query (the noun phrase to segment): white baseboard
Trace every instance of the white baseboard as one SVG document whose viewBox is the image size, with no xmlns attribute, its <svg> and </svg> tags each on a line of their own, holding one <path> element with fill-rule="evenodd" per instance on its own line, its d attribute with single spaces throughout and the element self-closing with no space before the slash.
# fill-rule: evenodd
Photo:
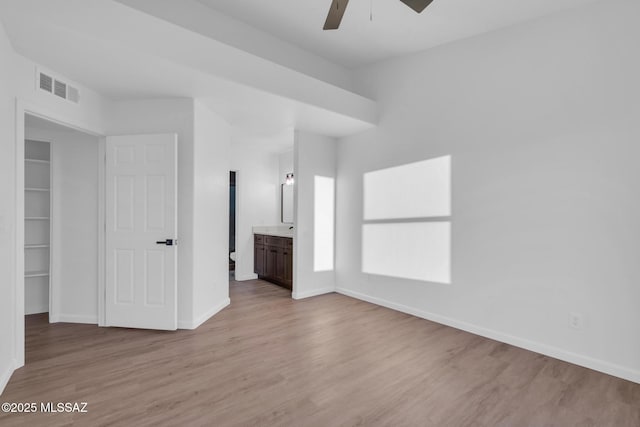
<svg viewBox="0 0 640 427">
<path fill-rule="evenodd" d="M 292 298 L 298 300 L 312 297 L 325 294 L 336 292 L 336 289 L 333 287 L 329 288 L 325 288 L 314 290 L 303 292 L 293 292 L 292 294 Z"/>
<path fill-rule="evenodd" d="M 26 309 L 24 315 L 30 315 L 47 313 L 49 310 L 48 304 L 47 306 L 37 307 L 39 308 L 30 307 L 27 311 Z"/>
<path fill-rule="evenodd" d="M 17 364 L 15 360 L 11 360 L 11 362 L 9 365 L 4 371 L 0 372 L 0 395 L 3 393 L 13 373 L 17 367 Z"/>
<path fill-rule="evenodd" d="M 98 319 L 97 315 L 93 316 L 89 315 L 82 315 L 64 314 L 60 314 L 56 316 L 49 319 L 51 323 L 56 323 L 60 322 L 65 323 L 91 324 L 98 324 Z"/>
<path fill-rule="evenodd" d="M 236 275 L 235 278 L 236 281 L 243 281 L 254 280 L 258 279 L 258 276 L 255 274 L 245 274 L 243 275 Z"/>
<path fill-rule="evenodd" d="M 529 340 L 447 317 L 414 308 L 357 292 L 342 288 L 337 288 L 335 292 L 368 302 L 438 323 L 508 344 L 581 366 L 631 381 L 640 384 L 640 371 L 623 366 L 571 352 L 560 348 Z"/>
<path fill-rule="evenodd" d="M 230 304 L 230 299 L 226 298 L 222 303 L 215 307 L 211 309 L 198 318 L 193 321 L 178 321 L 178 329 L 185 329 L 192 330 L 196 329 L 212 317 Z"/>
</svg>

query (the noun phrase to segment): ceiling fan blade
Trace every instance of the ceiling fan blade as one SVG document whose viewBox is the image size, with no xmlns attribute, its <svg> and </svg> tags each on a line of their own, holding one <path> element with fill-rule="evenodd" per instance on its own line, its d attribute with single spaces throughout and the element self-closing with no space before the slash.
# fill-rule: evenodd
<svg viewBox="0 0 640 427">
<path fill-rule="evenodd" d="M 349 0 L 332 0 L 332 4 L 325 23 L 323 29 L 326 30 L 331 30 L 338 29 L 339 27 Z"/>
<path fill-rule="evenodd" d="M 425 8 L 431 4 L 433 0 L 399 0 L 401 1 L 412 9 L 418 13 L 421 13 Z"/>
</svg>

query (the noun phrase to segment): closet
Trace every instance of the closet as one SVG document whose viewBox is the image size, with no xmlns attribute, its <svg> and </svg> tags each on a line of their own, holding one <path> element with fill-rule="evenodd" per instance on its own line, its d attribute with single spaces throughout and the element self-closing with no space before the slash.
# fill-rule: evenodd
<svg viewBox="0 0 640 427">
<path fill-rule="evenodd" d="M 50 143 L 32 140 L 25 140 L 25 240 L 25 315 L 49 312 L 50 255 L 51 170 L 50 165 Z"/>
</svg>

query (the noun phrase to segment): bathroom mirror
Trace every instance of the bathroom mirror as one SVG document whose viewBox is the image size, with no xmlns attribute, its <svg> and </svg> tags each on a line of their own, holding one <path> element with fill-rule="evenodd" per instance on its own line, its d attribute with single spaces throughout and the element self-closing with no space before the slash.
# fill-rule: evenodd
<svg viewBox="0 0 640 427">
<path fill-rule="evenodd" d="M 292 224 L 294 221 L 293 209 L 294 205 L 294 185 L 281 184 L 281 222 L 283 223 Z"/>
</svg>

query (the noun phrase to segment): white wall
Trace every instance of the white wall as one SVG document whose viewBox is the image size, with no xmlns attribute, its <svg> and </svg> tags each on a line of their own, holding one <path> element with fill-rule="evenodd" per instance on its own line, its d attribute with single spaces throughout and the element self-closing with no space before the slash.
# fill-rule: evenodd
<svg viewBox="0 0 640 427">
<path fill-rule="evenodd" d="M 228 123 L 197 101 L 195 101 L 194 120 L 194 164 L 193 251 L 193 319 L 191 323 L 181 327 L 195 328 L 229 304 L 228 246 L 229 218 L 229 166 L 230 127 Z"/>
<path fill-rule="evenodd" d="M 14 334 L 16 322 L 16 295 L 14 270 L 15 256 L 15 168 L 15 154 L 14 150 L 15 142 L 15 99 L 13 70 L 10 65 L 13 59 L 13 52 L 0 22 L 0 80 L 0 198 L 2 202 L 0 206 L 0 394 L 3 390 L 15 366 L 17 340 Z"/>
<path fill-rule="evenodd" d="M 636 163 L 640 155 L 640 57 L 635 54 L 640 36 L 640 2 L 627 0 L 594 3 L 593 5 L 359 70 L 356 78 L 363 92 L 378 100 L 383 112 L 379 128 L 344 140 L 338 147 L 338 193 L 337 268 L 338 290 L 344 293 L 640 382 L 640 264 L 636 261 L 640 248 L 640 169 Z M 443 285 L 361 274 L 362 185 L 365 172 L 444 155 L 452 155 L 453 181 L 452 254 L 452 285 Z M 571 329 L 567 323 L 570 311 L 584 315 L 583 330 Z"/>
<path fill-rule="evenodd" d="M 336 177 L 336 163 L 337 141 L 333 138 L 296 130 L 294 144 L 294 164 L 295 178 L 294 201 L 294 270 L 293 299 L 299 299 L 335 291 L 336 279 L 335 271 L 314 272 L 314 176 Z"/>
<path fill-rule="evenodd" d="M 256 279 L 257 275 L 254 272 L 253 226 L 272 226 L 279 223 L 279 180 L 278 174 L 279 166 L 278 155 L 251 141 L 234 138 L 231 147 L 231 170 L 237 171 L 236 197 L 237 210 L 236 227 L 236 257 L 235 278 L 240 281 Z"/>
<path fill-rule="evenodd" d="M 109 108 L 109 101 L 94 91 L 72 80 L 65 76 L 55 72 L 19 55 L 15 55 L 12 64 L 15 68 L 16 79 L 15 88 L 24 108 L 61 123 L 98 134 L 105 134 L 105 116 Z M 36 88 L 36 70 L 40 70 L 73 85 L 79 90 L 80 102 L 76 104 Z"/>
<path fill-rule="evenodd" d="M 53 202 L 52 207 L 53 230 L 52 243 L 53 267 L 59 269 L 58 274 L 60 294 L 56 296 L 61 322 L 97 323 L 98 243 L 98 149 L 99 138 L 77 132 L 69 132 L 60 136 L 54 135 L 51 151 L 52 159 Z"/>
<path fill-rule="evenodd" d="M 179 325 L 190 325 L 194 318 L 193 268 L 194 228 L 194 105 L 193 99 L 173 98 L 114 102 L 112 110 L 109 115 L 107 127 L 109 135 L 164 133 L 178 133 L 178 238 L 180 242 L 178 248 L 178 319 Z"/>
<path fill-rule="evenodd" d="M 98 287 L 98 137 L 71 130 L 46 130 L 26 127 L 26 138 L 51 142 L 52 199 L 51 212 L 51 263 L 53 275 L 50 279 L 56 281 L 55 287 L 60 292 L 53 295 L 54 312 L 50 314 L 50 321 L 57 322 L 98 323 L 97 291 Z"/>
<path fill-rule="evenodd" d="M 294 153 L 293 148 L 289 149 L 278 154 L 279 172 L 279 179 L 280 183 L 284 183 L 286 175 L 294 172 Z"/>
</svg>

